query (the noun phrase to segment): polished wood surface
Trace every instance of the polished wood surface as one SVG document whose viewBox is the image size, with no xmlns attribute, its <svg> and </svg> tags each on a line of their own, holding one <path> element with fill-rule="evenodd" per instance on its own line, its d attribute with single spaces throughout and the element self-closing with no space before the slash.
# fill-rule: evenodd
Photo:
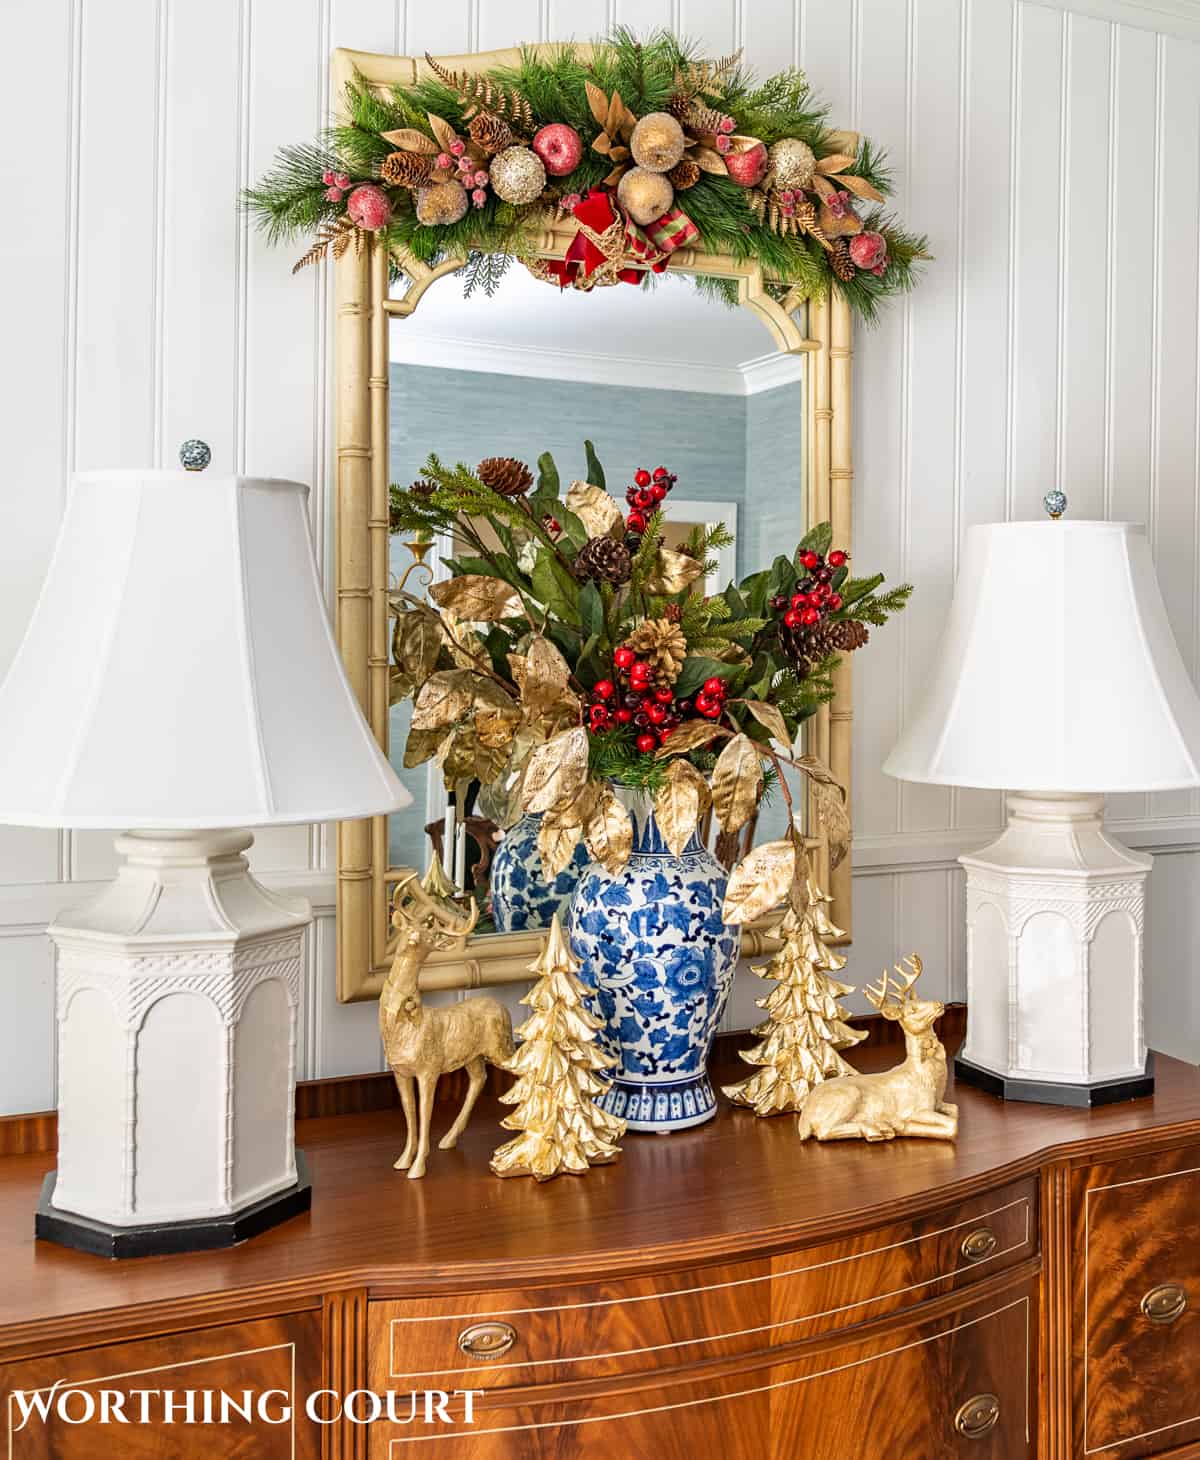
<svg viewBox="0 0 1200 1460">
<path fill-rule="evenodd" d="M 7 1158 L 0 1167 L 0 1355 L 27 1340 L 75 1336 L 77 1315 L 93 1313 L 97 1324 L 158 1323 L 174 1304 L 226 1313 L 236 1305 L 307 1305 L 335 1286 L 370 1284 L 376 1296 L 487 1289 L 500 1285 L 626 1275 L 779 1252 L 926 1213 L 1037 1171 L 1054 1153 L 1095 1155 L 1200 1140 L 1200 1070 L 1160 1056 L 1157 1092 L 1150 1098 L 1090 1111 L 1011 1103 L 959 1086 L 960 1130 L 958 1142 L 797 1143 L 791 1116 L 762 1120 L 724 1104 L 711 1124 L 667 1137 L 628 1135 L 620 1162 L 550 1183 L 500 1182 L 487 1170 L 487 1157 L 503 1136 L 497 1123 L 501 1108 L 483 1100 L 456 1150 L 445 1153 L 422 1182 L 409 1182 L 391 1166 L 403 1143 L 402 1123 L 389 1111 L 301 1122 L 298 1141 L 308 1154 L 314 1190 L 312 1211 L 236 1249 L 112 1265 L 32 1239 L 32 1215 L 42 1178 L 54 1161 L 46 1155 Z M 895 1054 L 882 1049 L 862 1058 L 863 1065 L 888 1064 Z"/>
<path fill-rule="evenodd" d="M 1087 1454 L 1119 1446 L 1120 1455 L 1134 1457 L 1160 1453 L 1163 1446 L 1200 1440 L 1200 1194 L 1200 1146 L 1191 1146 L 1149 1157 L 1093 1165 L 1075 1173 L 1075 1289 L 1078 1301 L 1075 1412 L 1078 1446 Z"/>
<path fill-rule="evenodd" d="M 54 1385 L 77 1387 L 83 1392 L 68 1404 L 65 1422 L 52 1406 L 44 1423 L 35 1412 L 27 1420 L 12 1402 L 3 1406 L 3 1454 L 10 1460 L 94 1460 L 105 1455 L 127 1460 L 165 1460 L 166 1456 L 231 1457 L 247 1460 L 321 1460 L 321 1433 L 304 1413 L 304 1398 L 320 1371 L 322 1331 L 320 1313 L 313 1313 L 166 1335 L 140 1342 L 103 1346 L 0 1366 L 0 1395 L 49 1389 Z M 223 1424 L 219 1397 L 209 1402 L 207 1413 L 202 1393 L 225 1390 L 244 1411 L 226 1410 Z M 99 1412 L 103 1394 L 107 1425 L 80 1423 L 89 1402 Z M 164 1388 L 174 1391 L 169 1423 L 161 1392 Z M 259 1411 L 258 1395 L 274 1391 Z M 245 1406 L 245 1390 L 254 1391 L 253 1404 Z M 187 1391 L 194 1391 L 189 1422 Z M 143 1403 L 148 1422 L 140 1422 Z"/>
<path fill-rule="evenodd" d="M 0 1159 L 0 1396 L 63 1379 L 78 1385 L 142 1370 L 187 1375 L 196 1363 L 225 1388 L 270 1385 L 281 1347 L 295 1353 L 295 1391 L 479 1389 L 469 1440 L 444 1419 L 419 1450 L 441 1460 L 640 1454 L 838 1460 L 872 1456 L 1134 1456 L 1200 1454 L 1200 1317 L 1200 1071 L 1160 1057 L 1155 1097 L 1092 1111 L 1010 1103 L 961 1087 L 959 1142 L 798 1143 L 792 1116 L 763 1121 L 724 1105 L 711 1125 L 667 1138 L 628 1136 L 619 1163 L 547 1184 L 496 1181 L 485 1163 L 502 1136 L 494 1094 L 482 1103 L 462 1142 L 415 1184 L 391 1168 L 404 1137 L 398 1112 L 387 1108 L 300 1121 L 314 1179 L 313 1211 L 234 1250 L 113 1264 L 32 1240 L 35 1193 L 53 1158 L 40 1153 Z M 423 1426 L 354 1425 L 344 1420 L 310 1436 L 301 1424 L 296 1454 L 331 1460 L 400 1460 Z M 166 1448 L 141 1430 L 122 1454 L 194 1460 L 279 1454 L 280 1434 L 243 1435 L 224 1450 L 206 1433 L 176 1431 Z M 81 1427 L 25 1440 L 16 1457 L 109 1453 Z M 378 1083 L 337 1082 L 310 1096 L 316 1108 L 349 1109 L 384 1098 Z M 901 1052 L 882 1045 L 855 1054 L 865 1069 L 890 1065 Z M 1156 1288 L 1159 1317 L 1186 1296 L 1171 1322 L 1153 1323 L 1138 1306 Z M 974 1439 L 960 1427 L 980 1414 L 995 1421 Z M 718 1081 L 737 1073 L 726 1044 Z M 452 1098 L 434 1124 L 449 1124 Z"/>
<path fill-rule="evenodd" d="M 373 1425 L 367 1451 L 372 1460 L 400 1460 L 412 1439 L 437 1436 L 428 1447 L 439 1456 L 457 1440 L 471 1460 L 585 1460 L 651 1456 L 665 1460 L 695 1460 L 699 1456 L 754 1460 L 945 1460 L 950 1457 L 1020 1460 L 1035 1453 L 1036 1399 L 1028 1377 L 1036 1366 L 1036 1289 L 1028 1280 L 990 1293 L 983 1301 L 943 1303 L 920 1322 L 856 1334 L 852 1341 L 820 1341 L 792 1351 L 770 1349 L 739 1365 L 696 1367 L 663 1380 L 594 1387 L 563 1385 L 528 1395 L 524 1402 L 480 1402 L 472 1429 Z M 987 1394 L 999 1400 L 995 1426 L 978 1439 L 966 1439 L 955 1427 L 956 1413 L 974 1397 Z"/>
</svg>

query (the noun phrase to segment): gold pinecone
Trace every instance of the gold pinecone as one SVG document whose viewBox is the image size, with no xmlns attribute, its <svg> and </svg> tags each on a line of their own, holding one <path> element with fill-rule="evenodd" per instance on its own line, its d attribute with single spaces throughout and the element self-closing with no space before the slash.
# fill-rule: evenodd
<svg viewBox="0 0 1200 1460">
<path fill-rule="evenodd" d="M 685 157 L 670 170 L 667 175 L 676 192 L 681 192 L 691 188 L 697 183 L 702 175 L 702 171 L 698 164 L 691 159 Z"/>
<path fill-rule="evenodd" d="M 692 98 L 686 91 L 675 91 L 668 100 L 666 110 L 681 121 L 685 118 L 692 104 Z"/>
<path fill-rule="evenodd" d="M 528 466 L 516 458 L 498 457 L 482 460 L 477 467 L 476 473 L 480 481 L 492 490 L 503 496 L 516 498 L 524 495 L 533 484 L 534 478 Z"/>
<path fill-rule="evenodd" d="M 489 154 L 497 153 L 510 145 L 513 140 L 512 128 L 504 119 L 487 112 L 480 112 L 469 122 L 468 131 L 471 140 Z"/>
<path fill-rule="evenodd" d="M 625 544 L 608 537 L 596 537 L 586 542 L 576 555 L 573 566 L 577 577 L 582 581 L 589 579 L 598 582 L 607 582 L 617 588 L 630 580 L 632 564 L 632 556 Z"/>
<path fill-rule="evenodd" d="M 689 104 L 683 121 L 691 132 L 720 134 L 726 114 L 714 108 L 706 106 L 700 102 L 694 100 Z"/>
<path fill-rule="evenodd" d="M 415 188 L 427 182 L 433 170 L 433 159 L 427 155 L 397 150 L 386 157 L 380 167 L 380 177 L 386 183 L 411 188 Z"/>
<path fill-rule="evenodd" d="M 830 255 L 831 265 L 836 276 L 841 282 L 849 282 L 855 277 L 856 269 L 850 257 L 848 242 L 845 238 L 839 238 L 834 243 L 832 254 Z"/>
<path fill-rule="evenodd" d="M 634 630 L 627 640 L 628 646 L 651 666 L 656 680 L 660 685 L 671 686 L 678 677 L 687 654 L 687 642 L 681 627 L 667 618 L 646 620 Z"/>
</svg>

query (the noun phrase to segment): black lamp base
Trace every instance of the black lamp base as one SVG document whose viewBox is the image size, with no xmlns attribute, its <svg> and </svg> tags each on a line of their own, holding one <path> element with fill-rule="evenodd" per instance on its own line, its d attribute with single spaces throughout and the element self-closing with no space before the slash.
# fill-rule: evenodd
<svg viewBox="0 0 1200 1460">
<path fill-rule="evenodd" d="M 117 1259 L 157 1255 L 172 1255 L 233 1246 L 311 1208 L 311 1184 L 303 1151 L 296 1151 L 297 1181 L 294 1186 L 226 1215 L 202 1219 L 121 1227 L 112 1225 L 53 1208 L 52 1200 L 58 1173 L 51 1171 L 45 1179 L 35 1217 L 35 1237 L 106 1258 Z"/>
<path fill-rule="evenodd" d="M 960 1057 L 953 1062 L 956 1080 L 976 1087 L 1007 1100 L 1043 1103 L 1082 1108 L 1091 1108 L 1150 1095 L 1154 1093 L 1153 1054 L 1148 1054 L 1144 1074 L 1088 1084 L 1075 1084 L 1053 1081 L 1039 1081 L 1013 1078 L 973 1064 Z"/>
</svg>

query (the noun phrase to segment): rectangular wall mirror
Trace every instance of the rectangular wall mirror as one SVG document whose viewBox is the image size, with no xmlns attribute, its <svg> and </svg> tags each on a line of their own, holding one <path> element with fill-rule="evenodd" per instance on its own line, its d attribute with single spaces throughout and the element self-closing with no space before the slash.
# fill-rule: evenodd
<svg viewBox="0 0 1200 1460">
<path fill-rule="evenodd" d="M 388 530 L 388 484 L 410 485 L 432 451 L 448 464 L 509 456 L 531 464 L 550 452 L 564 485 L 587 474 L 584 439 L 591 439 L 611 493 L 621 499 L 637 468 L 664 465 L 679 478 L 667 505 L 667 541 L 682 540 L 697 523 L 724 522 L 736 543 L 720 552 L 710 591 L 756 571 L 792 549 L 813 522 L 830 519 L 839 543 L 848 543 L 850 524 L 850 323 L 844 305 L 791 299 L 747 262 L 680 249 L 666 272 L 639 284 L 563 291 L 512 261 L 490 294 L 478 286 L 466 297 L 459 259 L 426 264 L 373 249 L 345 253 L 338 266 L 338 633 L 345 659 L 375 731 L 414 798 L 403 813 L 339 828 L 339 999 L 375 998 L 388 964 L 388 891 L 407 869 L 423 870 L 435 855 L 481 903 L 481 921 L 464 948 L 433 956 L 424 973 L 429 987 L 469 987 L 523 978 L 553 908 L 571 892 L 571 869 L 549 886 L 536 877 L 536 827 L 522 820 L 505 828 L 478 782 L 446 786 L 438 764 L 403 765 L 413 702 L 394 698 L 388 598 L 401 583 L 417 594 L 463 546 L 444 538 L 420 545 Z M 804 726 L 806 743 L 849 788 L 850 674 L 842 669 L 834 701 Z M 354 71 L 379 84 L 412 77 L 424 61 L 338 52 L 334 82 Z M 835 898 L 834 918 L 849 930 L 849 858 L 833 870 L 818 848 L 817 866 Z M 785 818 L 782 802 L 764 805 L 750 833 L 759 841 L 779 833 Z M 543 236 L 538 255 L 561 258 L 574 233 L 568 221 Z M 761 926 L 745 931 L 744 951 L 755 956 L 769 945 Z M 453 60 L 495 65 L 494 54 Z"/>
</svg>

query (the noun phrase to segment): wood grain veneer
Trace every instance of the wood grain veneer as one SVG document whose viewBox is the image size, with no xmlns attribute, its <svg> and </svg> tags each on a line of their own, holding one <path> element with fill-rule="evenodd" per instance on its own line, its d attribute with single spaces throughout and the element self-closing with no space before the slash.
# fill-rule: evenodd
<svg viewBox="0 0 1200 1460">
<path fill-rule="evenodd" d="M 1189 1454 L 1200 1451 L 1200 1405 L 1193 1398 L 1200 1324 L 1193 1307 L 1162 1329 L 1136 1316 L 1145 1289 L 1171 1280 L 1200 1295 L 1200 1070 L 1160 1057 L 1154 1097 L 1091 1111 L 1010 1103 L 961 1087 L 959 1142 L 798 1144 L 792 1117 L 762 1120 L 724 1105 L 711 1125 L 667 1138 L 628 1136 L 620 1163 L 542 1186 L 491 1178 L 486 1157 L 502 1137 L 494 1095 L 483 1101 L 458 1150 L 442 1153 L 425 1180 L 412 1183 L 391 1168 L 403 1134 L 393 1109 L 301 1120 L 298 1129 L 314 1178 L 313 1211 L 235 1250 L 112 1264 L 32 1240 L 32 1210 L 49 1153 L 0 1159 L 0 1378 L 10 1387 L 192 1360 L 219 1333 L 295 1334 L 299 1388 L 480 1387 L 479 1424 L 504 1433 L 414 1451 L 447 1457 L 627 1454 L 820 1457 L 979 1455 Z M 509 1371 L 463 1367 L 455 1347 L 461 1323 L 484 1314 L 506 1315 L 520 1333 Z M 416 1430 L 398 1437 L 342 1423 L 322 1433 L 323 1460 L 395 1460 Z M 953 1431 L 954 1407 L 976 1391 L 996 1394 L 1001 1407 L 994 1431 L 970 1443 Z M 971 1266 L 960 1259 L 963 1232 L 984 1221 L 996 1228 L 996 1258 Z M 395 1319 L 431 1318 L 429 1342 L 391 1344 Z M 866 1069 L 892 1064 L 899 1052 L 879 1045 L 856 1056 Z M 128 1451 L 209 1460 L 213 1448 Z M 336 1104 L 362 1099 L 361 1090 L 321 1094 Z M 718 1081 L 736 1073 L 725 1045 Z"/>
</svg>

